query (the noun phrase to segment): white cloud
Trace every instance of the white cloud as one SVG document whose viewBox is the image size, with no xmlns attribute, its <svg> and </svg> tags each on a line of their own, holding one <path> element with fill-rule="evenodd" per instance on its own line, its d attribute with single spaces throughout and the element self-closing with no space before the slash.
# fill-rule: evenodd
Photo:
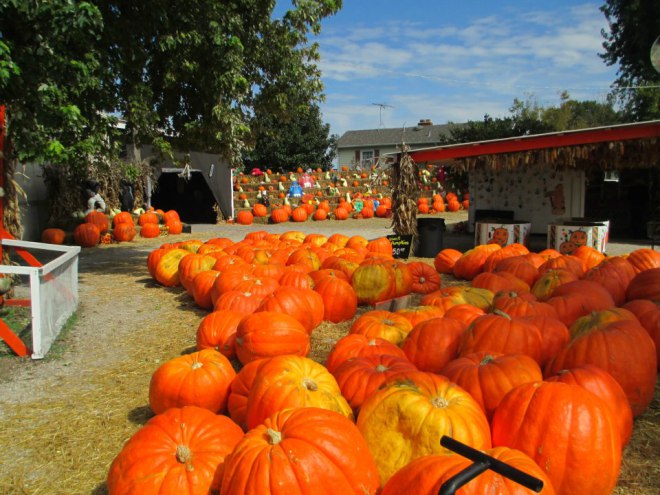
<svg viewBox="0 0 660 495">
<path fill-rule="evenodd" d="M 430 118 L 436 122 L 479 120 L 486 114 L 504 116 L 514 98 L 533 93 L 542 102 L 557 104 L 559 91 L 566 89 L 576 99 L 601 99 L 614 79 L 615 68 L 606 66 L 597 54 L 602 51 L 601 29 L 608 26 L 596 3 L 585 3 L 563 10 L 553 6 L 526 12 L 509 6 L 461 25 L 453 25 L 439 15 L 426 21 L 393 20 L 374 25 L 359 23 L 341 26 L 341 31 L 324 33 L 319 39 L 322 58 L 320 64 L 329 97 L 322 108 L 333 132 L 342 133 L 348 129 L 373 128 L 378 124 L 378 108 L 367 108 L 372 101 L 392 104 L 395 108 L 383 113 L 383 119 L 390 128 L 405 122 L 416 123 L 419 118 Z"/>
</svg>

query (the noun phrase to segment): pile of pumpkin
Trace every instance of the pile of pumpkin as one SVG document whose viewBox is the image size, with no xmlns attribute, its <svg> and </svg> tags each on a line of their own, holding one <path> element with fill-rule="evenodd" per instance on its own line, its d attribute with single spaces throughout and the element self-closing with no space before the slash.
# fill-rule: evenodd
<svg viewBox="0 0 660 495">
<path fill-rule="evenodd" d="M 623 449 L 632 434 L 633 418 L 643 413 L 652 399 L 657 373 L 657 346 L 660 333 L 660 254 L 642 248 L 625 257 L 567 256 L 551 250 L 536 254 L 519 245 L 510 248 L 488 245 L 464 253 L 442 250 L 431 263 L 394 260 L 387 238 L 369 241 L 359 236 L 253 232 L 237 243 L 224 238 L 163 245 L 149 254 L 147 264 L 152 277 L 163 286 L 181 285 L 200 307 L 212 310 L 196 329 L 197 352 L 168 360 L 153 372 L 149 389 L 149 404 L 156 415 L 126 443 L 109 468 L 108 493 L 159 493 L 168 492 L 238 494 L 338 493 L 437 494 L 443 483 L 472 462 L 443 448 L 438 441 L 445 434 L 544 481 L 543 494 L 610 494 L 617 481 Z M 347 334 L 338 340 L 322 365 L 308 358 L 311 334 L 322 321 L 338 322 L 353 320 Z M 465 486 L 459 494 L 532 493 L 489 470 Z M 415 291 L 420 304 L 394 311 L 368 307 Z M 440 272 L 471 280 L 471 285 L 442 286 Z M 358 304 L 367 307 L 356 317 Z"/>
<path fill-rule="evenodd" d="M 133 216 L 128 212 L 121 212 L 110 217 L 101 211 L 92 211 L 85 216 L 83 222 L 75 227 L 73 234 L 73 242 L 82 247 L 93 247 L 99 244 L 108 244 L 112 242 L 131 242 L 137 234 L 136 224 Z M 137 224 L 140 228 L 139 233 L 141 237 L 152 238 L 167 234 L 175 235 L 179 234 L 184 230 L 178 214 L 175 210 L 165 211 L 152 209 L 137 216 Z M 47 228 L 42 231 L 41 242 L 62 245 L 66 239 L 66 232 L 59 228 Z"/>
<path fill-rule="evenodd" d="M 454 192 L 448 192 L 445 197 L 438 193 L 433 194 L 431 198 L 423 196 L 417 199 L 417 209 L 420 214 L 430 214 L 439 213 L 447 211 L 451 212 L 455 212 L 461 209 L 467 210 L 469 207 L 469 193 L 464 193 L 462 202 Z"/>
<path fill-rule="evenodd" d="M 333 208 L 328 199 L 319 200 L 311 194 L 306 194 L 301 197 L 299 205 L 282 204 L 273 207 L 269 210 L 265 205 L 258 203 L 253 206 L 251 210 L 240 210 L 236 216 L 236 223 L 244 225 L 251 225 L 255 217 L 269 217 L 270 223 L 281 223 L 289 221 L 298 222 L 304 222 L 308 220 L 321 221 L 329 219 L 345 220 L 351 217 L 357 219 L 386 218 L 391 216 L 391 198 L 387 197 L 376 200 L 370 197 L 364 197 L 360 194 L 350 201 L 343 197 L 339 198 L 339 204 Z M 361 201 L 363 205 L 360 211 L 356 211 L 354 204 L 356 200 Z"/>
</svg>

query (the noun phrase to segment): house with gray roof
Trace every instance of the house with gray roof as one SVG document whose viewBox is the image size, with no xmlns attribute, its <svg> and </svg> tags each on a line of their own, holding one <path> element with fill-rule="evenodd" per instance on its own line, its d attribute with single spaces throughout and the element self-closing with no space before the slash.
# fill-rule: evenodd
<svg viewBox="0 0 660 495">
<path fill-rule="evenodd" d="M 347 166 L 351 169 L 355 168 L 368 169 L 382 159 L 386 154 L 400 152 L 400 146 L 404 141 L 413 150 L 446 144 L 445 138 L 449 137 L 450 124 L 434 125 L 430 119 L 424 119 L 419 121 L 417 125 L 410 127 L 384 128 L 361 130 L 351 130 L 344 133 L 338 140 L 337 145 L 338 163 L 339 167 Z"/>
</svg>

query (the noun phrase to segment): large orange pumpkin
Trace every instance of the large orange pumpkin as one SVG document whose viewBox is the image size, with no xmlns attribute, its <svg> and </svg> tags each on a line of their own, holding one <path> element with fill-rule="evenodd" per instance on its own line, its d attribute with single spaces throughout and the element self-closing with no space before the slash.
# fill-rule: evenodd
<svg viewBox="0 0 660 495">
<path fill-rule="evenodd" d="M 461 257 L 463 253 L 455 249 L 447 248 L 442 250 L 435 256 L 434 261 L 434 266 L 437 272 L 443 274 L 447 274 L 452 273 L 455 264 L 457 260 Z"/>
<path fill-rule="evenodd" d="M 599 366 L 613 376 L 622 387 L 630 403 L 634 417 L 641 415 L 649 405 L 653 397 L 657 376 L 657 358 L 653 341 L 637 321 L 619 320 L 600 328 L 592 328 L 578 335 L 565 346 L 546 367 L 545 376 L 556 374 L 559 370 L 589 364 Z"/>
<path fill-rule="evenodd" d="M 626 292 L 626 298 L 628 301 L 636 299 L 647 299 L 656 301 L 660 301 L 660 267 L 645 270 L 635 275 L 628 286 Z"/>
<path fill-rule="evenodd" d="M 315 285 L 314 290 L 322 297 L 324 313 L 323 319 L 334 323 L 338 323 L 353 318 L 356 314 L 358 302 L 356 293 L 349 282 L 339 276 L 324 276 Z"/>
<path fill-rule="evenodd" d="M 113 228 L 116 228 L 119 224 L 124 223 L 128 223 L 134 226 L 134 221 L 132 216 L 129 212 L 123 211 L 114 216 L 112 222 Z"/>
<path fill-rule="evenodd" d="M 178 266 L 182 258 L 190 253 L 190 251 L 178 248 L 167 250 L 160 258 L 157 263 L 155 271 L 155 278 L 158 283 L 165 286 L 176 286 L 180 284 Z"/>
<path fill-rule="evenodd" d="M 315 407 L 301 409 L 292 409 L 281 412 L 267 419 L 253 430 L 248 432 L 225 463 L 220 493 L 224 495 L 244 495 L 248 494 L 273 495 L 283 495 L 297 493 L 320 494 L 354 494 L 375 495 L 380 488 L 377 469 L 367 446 L 352 422 L 340 414 Z"/>
<path fill-rule="evenodd" d="M 454 264 L 452 272 L 457 279 L 471 280 L 482 271 L 486 261 L 491 254 L 503 248 L 497 244 L 486 244 L 477 246 L 474 248 L 465 252 Z"/>
<path fill-rule="evenodd" d="M 132 241 L 137 233 L 135 228 L 132 222 L 122 222 L 113 227 L 113 236 L 116 241 L 121 242 L 128 242 Z"/>
<path fill-rule="evenodd" d="M 415 325 L 406 337 L 401 346 L 407 357 L 419 370 L 438 373 L 452 360 L 457 356 L 459 343 L 466 327 L 463 322 L 450 318 L 439 317 L 426 320 Z"/>
<path fill-rule="evenodd" d="M 198 351 L 206 349 L 214 349 L 230 359 L 235 358 L 235 343 L 237 327 L 244 315 L 243 313 L 237 311 L 225 310 L 218 310 L 210 313 L 203 318 L 196 332 L 196 348 Z"/>
<path fill-rule="evenodd" d="M 485 449 L 491 447 L 490 430 L 486 417 L 477 402 L 466 392 L 443 376 L 419 371 L 403 374 L 386 384 L 362 404 L 357 421 L 358 428 L 364 437 L 375 460 L 380 474 L 381 483 L 385 483 L 393 474 L 411 461 L 421 456 L 449 452 L 440 445 L 439 439 L 445 434 L 476 449 Z"/>
<path fill-rule="evenodd" d="M 396 293 L 396 275 L 392 267 L 383 263 L 373 264 L 360 265 L 353 273 L 351 279 L 351 284 L 357 296 L 359 304 L 375 304 L 393 298 Z"/>
<path fill-rule="evenodd" d="M 543 380 L 542 372 L 537 362 L 530 357 L 522 354 L 510 354 L 490 353 L 481 351 L 460 357 L 450 362 L 439 372 L 467 391 L 481 406 L 489 420 L 505 395 L 511 390 L 520 384 Z"/>
<path fill-rule="evenodd" d="M 549 383 L 554 381 L 578 385 L 601 398 L 608 406 L 615 424 L 621 435 L 621 445 L 625 447 L 631 436 L 633 428 L 633 418 L 631 409 L 624 391 L 618 383 L 608 372 L 596 366 L 587 364 L 575 368 L 560 370 L 557 374 L 546 379 Z"/>
<path fill-rule="evenodd" d="M 401 343 L 412 329 L 412 325 L 408 319 L 401 315 L 385 310 L 373 310 L 362 314 L 354 321 L 349 330 L 349 334 L 360 334 L 372 338 L 378 337 L 389 341 L 397 345 Z"/>
<path fill-rule="evenodd" d="M 306 289 L 293 287 L 281 286 L 263 299 L 255 311 L 268 311 L 284 313 L 290 315 L 300 322 L 309 334 L 323 321 L 324 308 L 322 299 L 319 294 L 310 289 Z"/>
<path fill-rule="evenodd" d="M 580 386 L 561 383 L 533 382 L 518 386 L 506 395 L 495 412 L 492 421 L 493 444 L 518 449 L 530 456 L 547 474 L 558 495 L 595 495 L 611 493 L 616 484 L 621 462 L 621 446 L 619 433 L 614 425 L 607 405 L 595 395 L 586 393 Z"/>
<path fill-rule="evenodd" d="M 326 368 L 332 373 L 340 365 L 345 361 L 352 358 L 371 355 L 392 355 L 405 358 L 405 353 L 398 346 L 387 340 L 378 337 L 370 338 L 360 334 L 348 334 L 339 339 L 328 353 L 325 364 Z"/>
<path fill-rule="evenodd" d="M 226 407 L 230 384 L 236 374 L 229 360 L 219 352 L 213 349 L 207 349 L 175 358 L 160 365 L 151 377 L 149 388 L 149 403 L 151 408 L 157 415 L 172 407 L 181 407 L 191 405 L 205 408 L 216 413 L 223 411 Z"/>
<path fill-rule="evenodd" d="M 79 225 L 75 228 L 73 234 L 74 242 L 78 245 L 84 248 L 89 247 L 93 247 L 99 244 L 101 235 L 99 229 L 95 224 L 87 222 Z"/>
<path fill-rule="evenodd" d="M 47 228 L 42 231 L 41 242 L 59 245 L 63 244 L 66 236 L 64 230 L 57 228 Z"/>
<path fill-rule="evenodd" d="M 290 355 L 281 355 L 272 358 L 265 362 L 258 371 L 249 393 L 246 414 L 246 423 L 249 429 L 255 428 L 269 417 L 278 412 L 289 408 L 316 407 L 334 411 L 352 420 L 353 416 L 351 408 L 343 396 L 335 379 L 324 366 L 306 357 Z"/>
<path fill-rule="evenodd" d="M 85 221 L 91 223 L 95 224 L 99 229 L 100 233 L 103 235 L 108 231 L 109 227 L 109 223 L 108 218 L 105 213 L 98 211 L 92 211 L 85 216 Z"/>
<path fill-rule="evenodd" d="M 264 311 L 250 314 L 243 318 L 237 328 L 237 335 L 235 343 L 237 358 L 244 364 L 257 359 L 288 354 L 292 355 L 305 356 L 310 352 L 310 340 L 308 332 L 300 322 L 288 314 L 271 311 Z"/>
<path fill-rule="evenodd" d="M 204 493 L 217 493 L 220 487 L 223 462 L 243 436 L 243 430 L 225 416 L 215 414 L 205 409 L 193 406 L 173 408 L 152 418 L 128 440 L 110 466 L 107 478 L 108 495 L 121 495 L 131 493 L 150 495 L 173 493 L 181 495 L 194 495 Z"/>
</svg>

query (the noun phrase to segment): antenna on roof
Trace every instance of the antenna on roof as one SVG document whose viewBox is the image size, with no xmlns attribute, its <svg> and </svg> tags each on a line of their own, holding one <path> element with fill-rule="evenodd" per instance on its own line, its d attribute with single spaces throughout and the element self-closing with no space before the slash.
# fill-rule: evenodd
<svg viewBox="0 0 660 495">
<path fill-rule="evenodd" d="M 382 112 L 383 108 L 394 108 L 393 106 L 383 103 L 372 103 L 372 105 L 379 106 L 379 128 L 385 127 L 384 126 L 382 118 Z"/>
</svg>

